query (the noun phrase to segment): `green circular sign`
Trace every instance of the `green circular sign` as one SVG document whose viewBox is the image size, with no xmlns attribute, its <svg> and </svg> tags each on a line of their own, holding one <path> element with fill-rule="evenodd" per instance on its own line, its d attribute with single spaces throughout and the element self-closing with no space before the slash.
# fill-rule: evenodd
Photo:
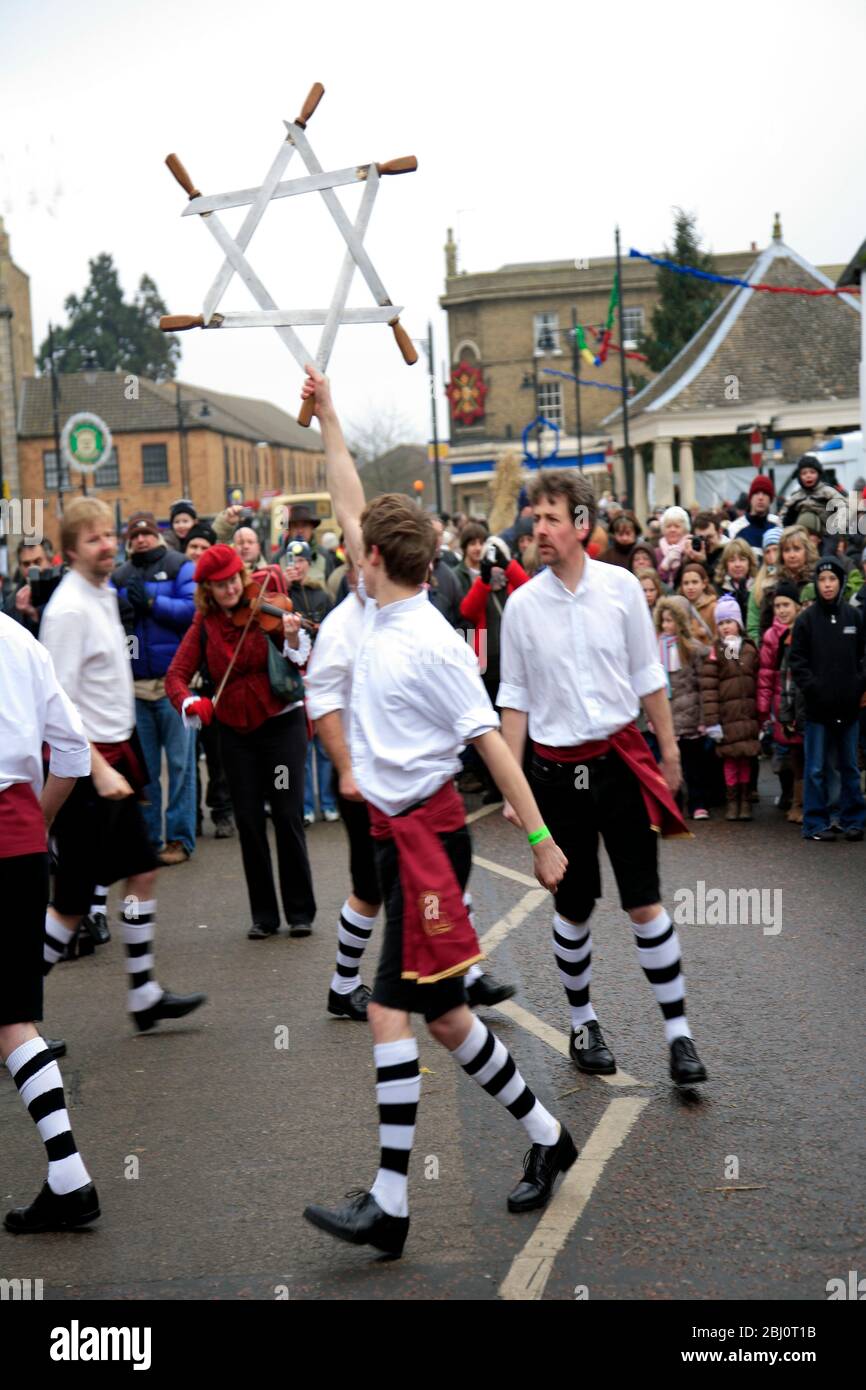
<svg viewBox="0 0 866 1390">
<path fill-rule="evenodd" d="M 61 442 L 63 452 L 69 465 L 84 473 L 91 473 L 107 462 L 111 455 L 113 445 L 109 427 L 101 418 L 91 412 L 79 412 L 68 419 L 64 426 Z"/>
</svg>

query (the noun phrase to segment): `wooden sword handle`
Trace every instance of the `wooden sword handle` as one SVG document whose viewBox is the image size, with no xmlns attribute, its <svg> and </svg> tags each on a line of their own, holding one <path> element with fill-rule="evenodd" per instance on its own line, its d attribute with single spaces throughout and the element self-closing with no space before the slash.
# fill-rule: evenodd
<svg viewBox="0 0 866 1390">
<path fill-rule="evenodd" d="M 175 332 L 195 328 L 204 328 L 204 320 L 202 315 L 170 315 L 161 317 L 159 323 L 160 329 L 165 332 Z"/>
<path fill-rule="evenodd" d="M 177 181 L 191 199 L 202 196 L 199 190 L 195 187 L 187 171 L 177 155 L 171 154 L 164 160 L 167 166 Z"/>
<path fill-rule="evenodd" d="M 297 424 L 304 428 L 309 428 L 314 415 L 315 405 L 315 397 L 311 396 L 303 401 L 297 416 Z"/>
<path fill-rule="evenodd" d="M 417 156 L 405 156 L 377 164 L 377 170 L 380 176 L 387 175 L 394 175 L 416 171 L 418 167 Z"/>
<path fill-rule="evenodd" d="M 418 360 L 418 354 L 408 334 L 401 324 L 399 318 L 395 318 L 388 323 L 392 328 L 398 346 L 407 365 L 414 365 Z"/>
<path fill-rule="evenodd" d="M 309 120 L 315 111 L 325 91 L 324 86 L 317 81 L 311 88 L 302 107 L 301 111 L 294 124 L 304 130 Z"/>
</svg>

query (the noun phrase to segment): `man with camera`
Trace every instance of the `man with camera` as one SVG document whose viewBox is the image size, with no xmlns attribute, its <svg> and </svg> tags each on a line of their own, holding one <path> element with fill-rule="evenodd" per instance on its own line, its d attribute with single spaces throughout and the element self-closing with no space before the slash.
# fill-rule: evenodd
<svg viewBox="0 0 866 1390">
<path fill-rule="evenodd" d="M 3 610 L 7 615 L 24 626 L 32 636 L 38 637 L 42 611 L 56 586 L 50 583 L 52 562 L 45 542 L 32 542 L 22 538 L 17 547 L 17 568 L 14 587 L 4 601 Z M 58 571 L 57 582 L 61 576 Z"/>
</svg>

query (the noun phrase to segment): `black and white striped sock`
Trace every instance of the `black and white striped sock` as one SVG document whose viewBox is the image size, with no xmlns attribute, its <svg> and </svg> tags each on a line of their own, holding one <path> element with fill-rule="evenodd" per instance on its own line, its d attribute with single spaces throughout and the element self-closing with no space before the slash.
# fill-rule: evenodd
<svg viewBox="0 0 866 1390">
<path fill-rule="evenodd" d="M 573 925 L 554 912 L 553 925 L 553 936 L 554 950 L 558 971 L 567 995 L 574 1031 L 597 1017 L 589 998 L 591 975 L 592 939 L 588 922 Z"/>
<path fill-rule="evenodd" d="M 92 892 L 92 900 L 89 912 L 89 916 L 106 915 L 107 905 L 108 887 L 103 885 L 95 885 Z"/>
<path fill-rule="evenodd" d="M 66 1107 L 62 1078 L 58 1065 L 52 1058 L 42 1037 L 37 1037 L 21 1045 L 8 1056 L 6 1064 L 15 1082 L 21 1097 L 36 1125 L 45 1146 L 48 1158 L 48 1185 L 55 1194 L 62 1195 L 77 1190 L 91 1181 L 90 1176 L 76 1148 Z"/>
<path fill-rule="evenodd" d="M 685 982 L 681 967 L 681 952 L 677 933 L 667 912 L 663 909 L 651 922 L 640 924 L 632 923 L 641 966 L 652 987 L 663 1014 L 665 1037 L 669 1046 L 677 1037 L 692 1037 L 686 1016 Z"/>
<path fill-rule="evenodd" d="M 126 960 L 128 976 L 128 1011 L 134 1013 L 153 1007 L 161 999 L 164 992 L 160 985 L 153 980 L 151 972 L 154 966 L 153 943 L 155 928 L 156 900 L 142 901 L 128 900 L 120 914 L 123 941 L 126 949 Z"/>
<path fill-rule="evenodd" d="M 472 1026 L 465 1040 L 452 1054 L 466 1073 L 509 1110 L 512 1115 L 522 1123 L 533 1144 L 550 1145 L 555 1143 L 559 1135 L 559 1123 L 545 1108 L 526 1084 L 507 1048 L 478 1018 L 473 1018 Z"/>
<path fill-rule="evenodd" d="M 43 972 L 46 976 L 56 963 L 65 956 L 66 950 L 75 933 L 76 928 L 68 929 L 54 915 L 49 907 L 46 911 L 43 944 Z"/>
<path fill-rule="evenodd" d="M 338 930 L 338 946 L 335 971 L 330 988 L 341 996 L 351 994 L 360 984 L 360 964 L 376 921 L 376 916 L 367 917 L 352 909 L 347 899 L 341 908 Z"/>
<path fill-rule="evenodd" d="M 375 1045 L 376 1089 L 379 1112 L 380 1166 L 371 1193 L 382 1210 L 395 1217 L 408 1217 L 408 1167 L 414 1139 L 417 1110 L 420 1093 L 420 1077 L 417 1040 L 411 1038 Z"/>
</svg>

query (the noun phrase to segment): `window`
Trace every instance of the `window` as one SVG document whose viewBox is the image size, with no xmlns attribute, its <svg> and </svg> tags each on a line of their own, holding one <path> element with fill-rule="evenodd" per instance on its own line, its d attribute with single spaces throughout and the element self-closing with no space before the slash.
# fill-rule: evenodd
<svg viewBox="0 0 866 1390">
<path fill-rule="evenodd" d="M 56 492 L 58 487 L 58 481 L 55 451 L 43 451 L 44 488 L 46 492 Z M 68 464 L 64 461 L 62 467 L 62 487 L 67 490 L 71 488 Z"/>
<path fill-rule="evenodd" d="M 635 350 L 638 345 L 638 340 L 644 329 L 644 311 L 642 307 L 623 307 L 623 329 L 625 340 L 623 345 L 626 350 Z"/>
<path fill-rule="evenodd" d="M 563 418 L 562 391 L 560 382 L 539 382 L 538 389 L 538 413 L 553 424 L 562 427 L 564 423 Z"/>
<path fill-rule="evenodd" d="M 163 444 L 144 444 L 142 448 L 143 475 L 142 480 L 144 484 L 153 484 L 168 483 L 167 445 Z"/>
<path fill-rule="evenodd" d="M 94 486 L 98 488 L 107 487 L 119 487 L 120 483 L 119 472 L 119 465 L 116 448 L 112 448 L 111 454 L 107 462 L 96 469 L 93 478 Z"/>
<path fill-rule="evenodd" d="M 544 312 L 534 315 L 534 354 L 539 355 L 560 355 L 562 350 L 560 345 L 559 336 L 558 314 L 554 312 Z"/>
</svg>

